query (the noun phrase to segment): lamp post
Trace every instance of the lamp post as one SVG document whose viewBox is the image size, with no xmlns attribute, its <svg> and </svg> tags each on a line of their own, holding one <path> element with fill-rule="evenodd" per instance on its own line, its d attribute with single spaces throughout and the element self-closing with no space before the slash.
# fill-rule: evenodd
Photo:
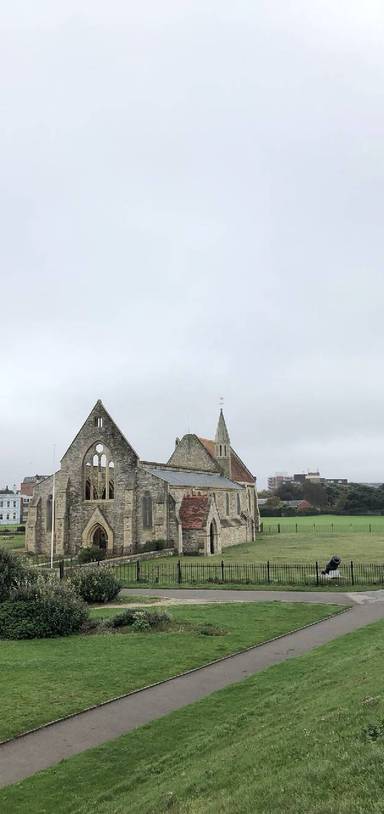
<svg viewBox="0 0 384 814">
<path fill-rule="evenodd" d="M 50 564 L 51 569 L 53 569 L 54 547 L 55 522 L 55 444 L 53 447 L 53 476 L 52 499 L 52 515 L 51 538 Z"/>
</svg>

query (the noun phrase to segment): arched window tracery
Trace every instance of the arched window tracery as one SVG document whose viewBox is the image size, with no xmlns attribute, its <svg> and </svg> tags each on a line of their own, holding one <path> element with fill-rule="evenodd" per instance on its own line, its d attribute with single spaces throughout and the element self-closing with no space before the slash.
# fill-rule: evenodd
<svg viewBox="0 0 384 814">
<path fill-rule="evenodd" d="M 99 501 L 106 500 L 110 500 L 114 498 L 114 463 L 111 457 L 110 450 L 103 444 L 97 443 L 88 450 L 84 463 L 84 494 L 85 500 L 95 500 Z"/>
</svg>

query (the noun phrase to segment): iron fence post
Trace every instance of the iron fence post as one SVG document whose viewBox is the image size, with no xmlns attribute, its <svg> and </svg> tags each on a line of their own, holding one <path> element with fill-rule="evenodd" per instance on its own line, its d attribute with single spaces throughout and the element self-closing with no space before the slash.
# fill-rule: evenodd
<svg viewBox="0 0 384 814">
<path fill-rule="evenodd" d="M 224 562 L 222 559 L 221 564 L 221 570 L 222 578 L 222 582 L 224 582 Z"/>
<path fill-rule="evenodd" d="M 61 581 L 64 577 L 64 561 L 63 559 L 59 561 L 59 577 Z"/>
<path fill-rule="evenodd" d="M 178 580 L 179 585 L 182 581 L 182 577 L 181 564 L 180 560 L 178 560 L 177 566 Z"/>
<path fill-rule="evenodd" d="M 139 582 L 140 580 L 140 560 L 137 560 L 136 565 L 136 581 Z"/>
<path fill-rule="evenodd" d="M 278 533 L 281 533 L 280 523 L 279 522 L 277 527 L 278 529 Z"/>
<path fill-rule="evenodd" d="M 270 563 L 268 559 L 267 564 L 267 579 L 268 585 L 270 582 Z"/>
<path fill-rule="evenodd" d="M 316 584 L 319 585 L 319 565 L 317 560 L 316 563 Z"/>
<path fill-rule="evenodd" d="M 353 585 L 355 584 L 354 577 L 354 565 L 352 559 L 350 563 L 351 577 L 351 584 Z"/>
</svg>

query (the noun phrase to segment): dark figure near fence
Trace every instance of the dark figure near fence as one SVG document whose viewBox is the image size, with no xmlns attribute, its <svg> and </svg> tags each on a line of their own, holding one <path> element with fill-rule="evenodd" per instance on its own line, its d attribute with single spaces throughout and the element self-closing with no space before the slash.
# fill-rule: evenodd
<svg viewBox="0 0 384 814">
<path fill-rule="evenodd" d="M 327 564 L 325 568 L 321 573 L 322 575 L 333 576 L 340 575 L 337 573 L 334 572 L 338 572 L 339 567 L 341 563 L 341 558 L 337 555 L 333 555 L 329 562 Z"/>
</svg>

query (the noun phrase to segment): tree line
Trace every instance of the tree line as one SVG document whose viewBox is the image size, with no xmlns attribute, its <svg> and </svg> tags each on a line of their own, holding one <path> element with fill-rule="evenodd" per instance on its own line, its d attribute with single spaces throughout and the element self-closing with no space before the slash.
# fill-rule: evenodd
<svg viewBox="0 0 384 814">
<path fill-rule="evenodd" d="M 299 514 L 328 513 L 344 515 L 384 515 L 384 484 L 377 487 L 356 483 L 343 485 L 315 483 L 308 480 L 301 483 L 288 482 L 279 486 L 274 492 L 264 492 L 259 495 L 267 498 L 267 503 L 260 507 L 261 516 L 283 516 Z M 312 508 L 301 511 L 283 504 L 292 500 L 306 500 Z"/>
</svg>

